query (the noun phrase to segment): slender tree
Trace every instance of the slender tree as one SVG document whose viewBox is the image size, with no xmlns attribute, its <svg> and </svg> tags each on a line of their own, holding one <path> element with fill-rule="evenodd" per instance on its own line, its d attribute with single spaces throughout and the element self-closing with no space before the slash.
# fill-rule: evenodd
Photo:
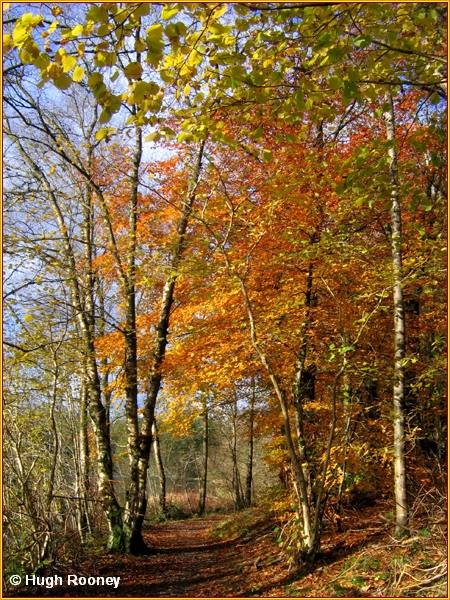
<svg viewBox="0 0 450 600">
<path fill-rule="evenodd" d="M 405 534 L 408 521 L 408 507 L 406 483 L 405 414 L 405 368 L 404 363 L 406 352 L 405 323 L 405 311 L 402 284 L 402 220 L 398 176 L 398 162 L 396 144 L 394 103 L 391 90 L 388 90 L 385 101 L 386 109 L 383 114 L 386 127 L 386 138 L 390 144 L 389 151 L 390 165 L 389 169 L 391 188 L 391 195 L 390 199 L 392 265 L 394 313 L 394 377 L 393 400 L 394 450 L 394 466 L 396 514 L 396 534 L 400 536 Z"/>
</svg>

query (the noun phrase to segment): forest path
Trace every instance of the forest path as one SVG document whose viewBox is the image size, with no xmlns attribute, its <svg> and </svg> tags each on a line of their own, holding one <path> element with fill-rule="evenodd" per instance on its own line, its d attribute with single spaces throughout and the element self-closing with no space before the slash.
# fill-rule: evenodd
<svg viewBox="0 0 450 600">
<path fill-rule="evenodd" d="M 240 515 L 233 515 L 228 519 L 227 534 L 235 536 L 222 542 L 217 534 L 219 523 L 224 520 L 224 515 L 210 515 L 203 518 L 168 522 L 144 528 L 144 539 L 153 551 L 152 555 L 136 557 L 120 553 L 96 552 L 91 549 L 80 562 L 60 564 L 54 572 L 63 579 L 63 585 L 17 588 L 3 597 L 62 598 L 88 597 L 93 598 L 171 598 L 284 597 L 288 596 L 319 597 L 339 595 L 361 596 L 361 591 L 374 587 L 375 595 L 382 596 L 385 584 L 385 571 L 369 573 L 364 568 L 359 579 L 354 577 L 349 561 L 355 562 L 363 551 L 370 563 L 383 569 L 380 565 L 379 544 L 387 535 L 386 524 L 380 524 L 376 520 L 383 506 L 372 506 L 355 511 L 347 518 L 352 527 L 339 534 L 330 526 L 324 533 L 323 552 L 309 572 L 299 573 L 289 569 L 286 555 L 280 552 L 276 539 L 279 534 L 274 532 L 277 522 L 274 516 L 261 512 L 255 513 L 253 519 Z M 67 585 L 69 574 L 87 578 L 104 578 L 103 585 L 96 581 L 90 585 Z M 335 581 L 342 579 L 342 568 L 346 574 L 345 587 Z M 106 578 L 121 578 L 117 588 Z M 389 552 L 386 559 L 390 569 L 391 551 L 387 546 Z"/>
<path fill-rule="evenodd" d="M 281 568 L 280 560 L 275 561 L 267 554 L 274 551 L 273 535 L 258 534 L 254 537 L 235 540 L 220 541 L 211 535 L 211 528 L 224 516 L 209 516 L 202 519 L 176 521 L 153 526 L 145 531 L 144 538 L 156 554 L 135 558 L 122 556 L 123 565 L 118 565 L 117 555 L 112 563 L 115 576 L 121 574 L 120 587 L 120 596 L 161 597 L 236 597 L 260 596 L 263 591 L 262 579 L 270 583 L 270 587 L 286 577 L 286 570 Z M 101 570 L 101 575 L 113 575 L 112 571 L 105 566 Z M 262 565 L 267 562 L 271 563 L 263 574 Z"/>
<path fill-rule="evenodd" d="M 269 519 L 257 522 L 256 527 L 241 533 L 237 539 L 222 541 L 211 533 L 213 526 L 224 519 L 223 515 L 211 515 L 203 518 L 175 521 L 150 526 L 144 529 L 144 539 L 154 553 L 148 556 L 135 557 L 123 554 L 102 552 L 93 554 L 74 567 L 58 573 L 62 578 L 64 585 L 19 588 L 16 594 L 8 594 L 4 597 L 51 597 L 66 598 L 85 597 L 96 598 L 119 597 L 151 598 L 178 597 L 228 597 L 277 596 L 274 586 L 279 588 L 288 581 L 288 571 L 284 558 L 280 558 L 273 531 L 274 523 Z M 68 574 L 76 574 L 78 578 L 120 577 L 120 582 L 116 589 L 113 585 L 67 585 Z"/>
</svg>

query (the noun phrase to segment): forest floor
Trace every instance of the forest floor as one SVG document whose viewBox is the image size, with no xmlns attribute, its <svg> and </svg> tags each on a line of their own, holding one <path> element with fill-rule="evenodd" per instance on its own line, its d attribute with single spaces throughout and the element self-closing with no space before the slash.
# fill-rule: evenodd
<svg viewBox="0 0 450 600">
<path fill-rule="evenodd" d="M 66 583 L 68 573 L 75 573 L 80 577 L 121 577 L 118 587 L 91 585 L 23 588 L 3 597 L 179 597 L 365 597 L 420 596 L 446 597 L 446 557 L 445 526 L 442 521 L 416 530 L 412 536 L 401 541 L 392 539 L 392 524 L 383 516 L 386 506 L 377 505 L 346 512 L 345 531 L 339 534 L 331 523 L 325 528 L 321 554 L 311 568 L 293 568 L 285 551 L 280 550 L 278 539 L 283 528 L 287 531 L 288 520 L 254 509 L 228 516 L 216 515 L 153 525 L 145 530 L 145 540 L 155 551 L 153 555 L 138 557 L 100 552 L 58 573 Z"/>
</svg>

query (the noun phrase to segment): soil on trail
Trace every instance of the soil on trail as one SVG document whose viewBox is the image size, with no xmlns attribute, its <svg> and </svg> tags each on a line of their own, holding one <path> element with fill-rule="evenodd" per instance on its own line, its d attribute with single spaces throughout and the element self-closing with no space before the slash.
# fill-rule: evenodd
<svg viewBox="0 0 450 600">
<path fill-rule="evenodd" d="M 201 520 L 178 521 L 152 527 L 146 535 L 146 540 L 158 553 L 150 556 L 136 559 L 142 566 L 135 575 L 126 573 L 120 585 L 122 595 L 156 597 L 205 597 L 248 596 L 254 594 L 253 588 L 257 586 L 258 576 L 256 563 L 258 556 L 252 560 L 256 548 L 251 549 L 248 544 L 235 540 L 221 542 L 211 536 L 211 526 L 223 517 L 208 517 Z M 249 569 L 256 577 L 249 577 Z"/>
<path fill-rule="evenodd" d="M 236 597 L 260 596 L 264 592 L 261 575 L 261 562 L 268 563 L 264 571 L 264 579 L 273 585 L 286 579 L 286 565 L 281 565 L 281 560 L 268 555 L 269 549 L 274 552 L 273 523 L 269 524 L 266 535 L 260 531 L 249 539 L 242 539 L 221 541 L 211 535 L 211 527 L 224 517 L 210 516 L 202 519 L 177 521 L 153 526 L 145 530 L 144 539 L 156 553 L 149 556 L 136 557 L 114 553 L 102 553 L 70 572 L 82 577 L 120 577 L 119 587 L 91 585 L 75 586 L 59 585 L 49 589 L 44 586 L 37 588 L 28 588 L 26 593 L 20 593 L 15 596 L 52 597 Z M 65 584 L 67 580 L 67 574 L 58 573 Z"/>
</svg>

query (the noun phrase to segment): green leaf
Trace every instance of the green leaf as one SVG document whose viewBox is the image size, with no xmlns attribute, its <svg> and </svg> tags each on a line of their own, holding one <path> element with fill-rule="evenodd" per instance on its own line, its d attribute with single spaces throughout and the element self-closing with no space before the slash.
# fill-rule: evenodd
<svg viewBox="0 0 450 600">
<path fill-rule="evenodd" d="M 273 155 L 271 151 L 266 149 L 263 149 L 262 156 L 263 161 L 267 163 L 269 163 L 272 161 L 273 157 Z"/>
<path fill-rule="evenodd" d="M 139 103 L 146 97 L 156 94 L 159 90 L 159 86 L 154 82 L 150 82 L 138 81 L 134 86 L 133 94 L 134 98 L 134 102 Z"/>
<path fill-rule="evenodd" d="M 88 76 L 88 84 L 90 88 L 93 88 L 98 85 L 98 84 L 103 82 L 103 78 L 102 74 L 98 73 L 92 73 L 92 74 Z"/>
<path fill-rule="evenodd" d="M 332 34 L 328 32 L 322 35 L 318 40 L 313 49 L 314 53 L 322 48 L 328 47 L 334 43 L 334 38 Z"/>
<path fill-rule="evenodd" d="M 194 137 L 193 134 L 184 132 L 181 132 L 177 137 L 177 141 L 180 143 L 184 141 L 185 142 L 189 142 L 193 141 Z"/>
<path fill-rule="evenodd" d="M 161 39 L 164 29 L 162 25 L 161 24 L 157 24 L 147 28 L 146 33 L 148 39 L 153 40 L 157 40 Z"/>
<path fill-rule="evenodd" d="M 421 203 L 423 209 L 428 212 L 429 211 L 430 211 L 432 207 L 431 201 L 425 194 L 422 198 Z"/>
<path fill-rule="evenodd" d="M 434 151 L 432 151 L 431 154 L 431 163 L 433 167 L 437 168 L 441 166 L 441 160 L 437 153 Z"/>
<path fill-rule="evenodd" d="M 346 48 L 339 47 L 335 46 L 337 47 L 333 47 L 328 50 L 327 54 L 330 59 L 334 61 L 338 61 L 343 57 L 346 52 Z"/>
<path fill-rule="evenodd" d="M 174 139 L 175 137 L 175 133 L 170 127 L 166 126 L 165 125 L 162 129 L 161 135 L 164 137 L 168 140 Z"/>
<path fill-rule="evenodd" d="M 294 94 L 293 98 L 295 105 L 299 110 L 305 110 L 304 94 L 303 90 L 299 90 Z"/>
<path fill-rule="evenodd" d="M 193 102 L 193 106 L 198 106 L 203 100 L 205 96 L 202 92 L 199 92 L 194 98 Z"/>
<path fill-rule="evenodd" d="M 72 82 L 72 81 L 71 77 L 66 74 L 62 74 L 60 77 L 56 78 L 53 82 L 56 87 L 63 90 L 69 88 Z"/>
<path fill-rule="evenodd" d="M 103 37 L 109 34 L 110 30 L 108 25 L 106 24 L 101 24 L 98 28 L 96 32 L 96 35 L 100 36 L 98 37 Z"/>
<path fill-rule="evenodd" d="M 43 52 L 45 53 L 40 53 L 40 54 L 33 63 L 37 68 L 42 69 L 46 69 L 50 62 L 50 59 L 47 53 Z"/>
<path fill-rule="evenodd" d="M 225 14 L 228 8 L 228 6 L 226 3 L 221 6 L 218 6 L 214 11 L 213 15 L 212 15 L 214 19 L 217 19 Z"/>
<path fill-rule="evenodd" d="M 349 69 L 347 73 L 347 77 L 349 81 L 353 82 L 357 82 L 361 79 L 361 75 L 359 71 L 355 69 Z"/>
<path fill-rule="evenodd" d="M 161 138 L 161 134 L 158 132 L 154 132 L 145 137 L 145 142 L 156 141 L 157 141 Z"/>
<path fill-rule="evenodd" d="M 261 139 L 261 138 L 263 134 L 263 129 L 260 125 L 257 129 L 250 134 L 250 137 L 254 139 Z"/>
<path fill-rule="evenodd" d="M 108 13 L 106 9 L 101 6 L 91 5 L 86 15 L 87 20 L 93 21 L 95 22 L 104 23 L 108 22 Z"/>
<path fill-rule="evenodd" d="M 336 90 L 340 88 L 342 86 L 343 82 L 341 78 L 336 76 L 333 76 L 328 79 L 329 86 L 330 84 L 331 89 Z"/>
<path fill-rule="evenodd" d="M 148 15 L 150 11 L 150 8 L 149 3 L 143 3 L 139 6 L 133 12 L 133 17 L 137 19 L 138 18 Z"/>
<path fill-rule="evenodd" d="M 48 65 L 47 70 L 48 75 L 53 79 L 56 79 L 62 75 L 63 71 L 62 67 L 58 64 L 55 62 L 53 62 Z"/>
<path fill-rule="evenodd" d="M 358 91 L 358 89 L 357 85 L 353 82 L 349 81 L 345 81 L 343 87 L 343 97 L 346 99 L 353 99 L 356 95 Z"/>
<path fill-rule="evenodd" d="M 431 104 L 435 105 L 439 104 L 439 103 L 441 99 L 438 93 L 439 92 L 432 92 L 434 93 L 430 96 L 430 100 Z"/>
<path fill-rule="evenodd" d="M 108 123 L 112 115 L 111 110 L 109 106 L 106 106 L 103 110 L 101 114 L 100 113 L 99 122 L 101 124 L 103 124 Z"/>
<path fill-rule="evenodd" d="M 99 67 L 106 66 L 112 66 L 116 64 L 117 56 L 115 52 L 100 51 L 96 53 L 94 57 L 94 62 L 95 66 Z"/>
<path fill-rule="evenodd" d="M 390 44 L 394 43 L 397 39 L 398 37 L 398 33 L 395 31 L 390 31 L 388 32 L 387 33 L 387 37 L 386 35 L 387 40 Z"/>
<path fill-rule="evenodd" d="M 135 51 L 139 53 L 142 52 L 147 49 L 147 45 L 145 41 L 141 38 L 139 38 L 135 43 Z"/>
<path fill-rule="evenodd" d="M 353 44 L 358 48 L 363 49 L 370 45 L 372 41 L 372 37 L 369 35 L 360 35 L 355 38 L 354 37 Z"/>
<path fill-rule="evenodd" d="M 22 63 L 27 64 L 33 63 L 40 55 L 40 50 L 38 45 L 34 42 L 27 44 L 21 51 L 19 54 L 20 60 L 21 58 Z"/>
</svg>

